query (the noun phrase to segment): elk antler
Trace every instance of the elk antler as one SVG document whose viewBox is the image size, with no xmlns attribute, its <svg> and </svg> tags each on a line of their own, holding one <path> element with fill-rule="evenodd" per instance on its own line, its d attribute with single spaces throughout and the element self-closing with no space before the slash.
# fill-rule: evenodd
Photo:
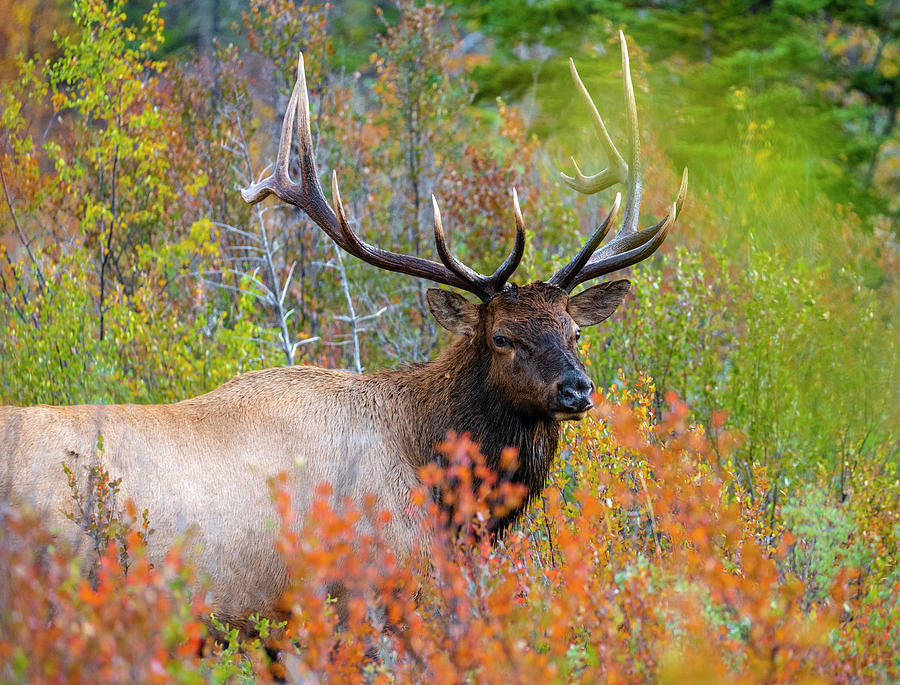
<svg viewBox="0 0 900 685">
<path fill-rule="evenodd" d="M 618 209 L 621 197 L 618 193 L 611 211 L 574 258 L 552 276 L 549 282 L 569 292 L 580 283 L 632 265 L 647 258 L 662 244 L 681 210 L 687 190 L 688 172 L 684 170 L 680 189 L 671 210 L 663 220 L 648 228 L 637 230 L 642 192 L 640 146 L 636 107 L 631 77 L 627 46 L 624 35 L 620 30 L 619 35 L 621 48 L 626 108 L 631 144 L 631 156 L 627 165 L 612 141 L 593 101 L 578 74 L 573 62 L 570 58 L 570 71 L 577 88 L 588 106 L 609 161 L 607 169 L 591 176 L 584 176 L 574 159 L 575 177 L 561 174 L 564 181 L 576 191 L 586 194 L 596 193 L 618 183 L 627 184 L 628 198 L 621 227 L 614 239 L 596 253 L 596 249 L 608 231 Z"/>
<path fill-rule="evenodd" d="M 244 200 L 253 205 L 271 194 L 305 212 L 340 248 L 362 260 L 379 268 L 423 278 L 471 292 L 486 302 L 502 290 L 507 280 L 516 269 L 524 252 L 525 232 L 516 192 L 513 188 L 513 201 L 516 220 L 516 239 L 512 252 L 491 276 L 483 276 L 465 265 L 449 252 L 443 232 L 437 201 L 432 197 L 434 212 L 434 233 L 438 252 L 443 264 L 427 259 L 387 251 L 366 243 L 352 230 L 347 222 L 339 191 L 336 170 L 332 174 L 332 198 L 335 209 L 330 206 L 324 196 L 319 180 L 310 127 L 308 97 L 302 52 L 298 61 L 298 74 L 283 122 L 273 174 L 240 191 Z M 296 118 L 300 152 L 300 184 L 291 180 L 288 171 L 293 125 Z"/>
</svg>

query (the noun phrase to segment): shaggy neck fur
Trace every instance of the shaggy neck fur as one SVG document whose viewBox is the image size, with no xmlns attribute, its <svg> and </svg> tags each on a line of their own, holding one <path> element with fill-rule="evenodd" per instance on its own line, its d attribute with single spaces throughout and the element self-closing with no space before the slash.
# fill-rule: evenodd
<svg viewBox="0 0 900 685">
<path fill-rule="evenodd" d="M 424 417 L 425 424 L 410 427 L 414 454 L 421 455 L 420 467 L 429 461 L 444 463 L 444 458 L 434 450 L 436 444 L 444 441 L 451 430 L 459 435 L 467 434 L 479 445 L 488 467 L 499 473 L 501 452 L 506 447 L 518 448 L 518 466 L 513 474 L 504 474 L 505 479 L 525 486 L 527 493 L 523 502 L 513 511 L 489 523 L 491 531 L 501 533 L 519 518 L 533 498 L 541 492 L 557 449 L 560 423 L 548 415 L 524 415 L 516 411 L 500 390 L 489 385 L 491 354 L 482 342 L 459 337 L 432 362 L 397 372 L 388 372 L 393 383 L 400 382 L 405 388 L 408 402 L 416 403 L 408 415 Z"/>
</svg>

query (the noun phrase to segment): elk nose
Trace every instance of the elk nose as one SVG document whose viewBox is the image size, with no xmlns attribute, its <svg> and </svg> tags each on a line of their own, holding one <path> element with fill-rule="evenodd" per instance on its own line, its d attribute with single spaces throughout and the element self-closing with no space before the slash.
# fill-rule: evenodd
<svg viewBox="0 0 900 685">
<path fill-rule="evenodd" d="M 591 396 L 594 389 L 594 385 L 588 376 L 581 371 L 572 370 L 557 384 L 557 402 L 561 410 L 575 412 L 581 412 L 591 407 L 592 403 Z"/>
</svg>

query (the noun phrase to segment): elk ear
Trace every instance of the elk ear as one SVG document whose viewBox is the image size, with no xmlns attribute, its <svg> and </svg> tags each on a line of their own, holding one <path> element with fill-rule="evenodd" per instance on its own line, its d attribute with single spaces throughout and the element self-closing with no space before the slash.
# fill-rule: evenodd
<svg viewBox="0 0 900 685">
<path fill-rule="evenodd" d="M 588 326 L 597 324 L 611 316 L 623 300 L 631 285 L 629 280 L 618 280 L 599 284 L 587 289 L 570 298 L 567 307 L 569 314 L 576 323 L 582 326 Z"/>
<path fill-rule="evenodd" d="M 465 335 L 473 335 L 478 321 L 478 311 L 477 306 L 458 294 L 444 289 L 432 288 L 427 290 L 426 294 L 430 310 L 439 324 L 446 329 L 452 332 Z"/>
</svg>

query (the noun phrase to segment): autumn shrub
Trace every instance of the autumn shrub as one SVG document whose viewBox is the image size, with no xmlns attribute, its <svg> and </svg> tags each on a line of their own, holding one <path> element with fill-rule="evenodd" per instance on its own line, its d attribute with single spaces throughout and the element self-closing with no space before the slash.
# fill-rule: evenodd
<svg viewBox="0 0 900 685">
<path fill-rule="evenodd" d="M 657 421 L 653 383 L 644 377 L 634 384 L 621 381 L 595 415 L 570 433 L 547 487 L 524 521 L 500 541 L 483 534 L 488 519 L 523 495 L 503 488 L 502 480 L 485 473 L 477 447 L 463 438 L 445 444 L 451 467 L 423 472 L 424 489 L 412 495 L 413 504 L 425 506 L 421 564 L 396 559 L 377 533 L 380 513 L 329 502 L 329 489 L 321 489 L 303 533 L 293 534 L 285 527 L 280 545 L 294 576 L 287 601 L 292 613 L 279 645 L 289 679 L 461 682 L 621 682 L 705 680 L 759 682 L 890 680 L 900 665 L 888 652 L 897 645 L 890 619 L 897 611 L 891 598 L 897 571 L 896 563 L 863 579 L 862 551 L 853 555 L 847 541 L 852 525 L 840 524 L 821 530 L 802 525 L 795 512 L 814 503 L 774 504 L 748 495 L 732 470 L 718 466 L 735 444 L 727 432 L 713 440 L 687 422 L 688 408 L 674 401 Z M 445 512 L 425 495 L 433 487 L 454 489 L 458 519 L 449 527 Z M 290 500 L 279 490 L 282 520 L 291 521 Z M 797 560 L 818 553 L 817 562 L 805 566 Z M 870 656 L 860 652 L 886 639 Z M 823 558 L 826 548 L 845 552 Z M 764 482 L 764 467 L 754 477 Z"/>
<path fill-rule="evenodd" d="M 634 386 L 622 380 L 598 414 L 570 433 L 546 490 L 524 522 L 500 542 L 481 535 L 488 517 L 523 493 L 498 492 L 480 464 L 477 448 L 463 438 L 446 444 L 452 467 L 422 474 L 427 487 L 455 485 L 459 518 L 451 528 L 437 505 L 428 503 L 424 489 L 412 501 L 426 507 L 423 568 L 417 573 L 378 542 L 377 525 L 360 538 L 359 520 L 378 521 L 379 513 L 332 507 L 323 489 L 302 535 L 283 534 L 281 545 L 295 576 L 290 596 L 293 614 L 283 641 L 283 664 L 292 679 L 414 681 L 423 677 L 438 682 L 642 681 L 700 679 L 742 682 L 792 682 L 806 679 L 850 682 L 871 677 L 889 681 L 899 666 L 888 651 L 897 645 L 890 619 L 897 611 L 891 596 L 897 565 L 862 579 L 859 555 L 840 554 L 801 569 L 797 561 L 813 547 L 846 548 L 847 526 L 824 531 L 803 526 L 786 505 L 747 495 L 734 472 L 718 466 L 734 445 L 728 433 L 711 440 L 687 421 L 687 407 L 675 402 L 657 422 L 653 383 L 644 377 Z M 284 520 L 291 520 L 289 503 L 282 492 L 279 500 Z M 868 658 L 859 650 L 886 639 Z M 765 482 L 765 468 L 759 467 L 755 479 Z"/>
<path fill-rule="evenodd" d="M 139 527 L 117 528 L 113 537 L 96 560 L 95 573 L 90 577 L 82 572 L 81 557 L 49 532 L 36 514 L 26 513 L 3 501 L 0 505 L 0 673 L 0 683 L 26 683 L 167 682 L 185 680 L 199 669 L 195 661 L 205 637 L 202 617 L 202 596 L 189 594 L 193 578 L 180 559 L 178 550 L 172 550 L 163 565 L 151 568 L 144 554 L 144 541 Z M 105 530 L 95 521 L 93 531 L 102 536 Z"/>
</svg>

